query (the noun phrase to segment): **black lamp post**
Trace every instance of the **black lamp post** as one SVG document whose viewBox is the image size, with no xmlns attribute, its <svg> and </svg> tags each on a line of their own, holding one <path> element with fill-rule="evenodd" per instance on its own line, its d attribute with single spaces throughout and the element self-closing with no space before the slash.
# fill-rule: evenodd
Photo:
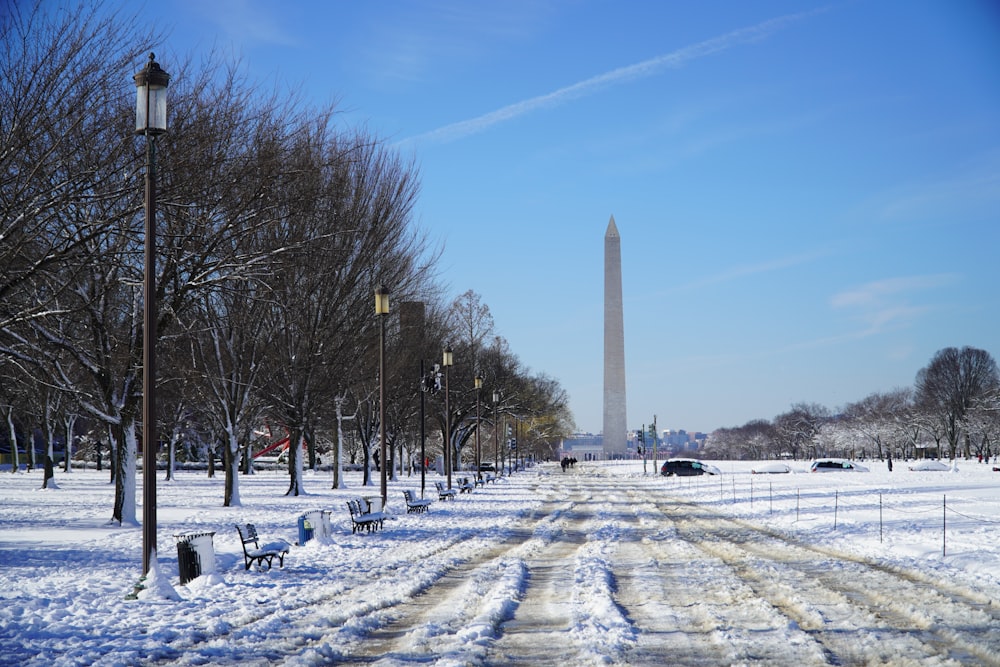
<svg viewBox="0 0 1000 667">
<path fill-rule="evenodd" d="M 155 256 L 156 244 L 155 229 L 156 177 L 156 137 L 166 131 L 167 117 L 166 91 L 170 77 L 155 61 L 155 55 L 151 53 L 145 67 L 134 76 L 137 92 L 135 134 L 146 136 L 144 284 L 143 355 L 143 434 L 143 576 L 148 573 L 156 552 L 156 457 L 157 453 L 155 388 L 156 372 L 156 358 L 155 353 L 157 309 L 155 299 Z"/>
<path fill-rule="evenodd" d="M 421 500 L 424 498 L 425 488 L 425 471 L 426 467 L 425 450 L 425 393 L 429 390 L 426 380 L 424 370 L 424 360 L 421 358 L 420 363 L 420 449 Z"/>
<path fill-rule="evenodd" d="M 445 464 L 447 471 L 447 488 L 452 489 L 451 441 L 450 430 L 450 411 L 449 388 L 449 370 L 453 363 L 453 351 L 449 344 L 445 349 L 443 353 L 443 361 L 442 365 L 445 370 L 445 434 L 444 439 L 445 457 Z"/>
<path fill-rule="evenodd" d="M 480 436 L 480 393 L 483 383 L 483 379 L 478 373 L 474 379 L 474 384 L 476 392 L 476 416 L 475 441 L 476 455 L 475 453 L 476 477 L 477 479 L 481 478 L 481 459 Z"/>
<path fill-rule="evenodd" d="M 499 475 L 499 440 L 498 436 L 500 428 L 498 417 L 498 405 L 500 398 L 500 393 L 494 390 L 493 395 L 494 429 L 494 446 L 495 450 L 494 463 L 494 467 Z"/>
<path fill-rule="evenodd" d="M 385 421 L 385 319 L 389 312 L 389 292 L 383 284 L 375 289 L 375 312 L 379 319 L 379 403 L 380 447 L 380 485 L 382 506 L 384 510 L 387 502 L 387 474 L 388 462 L 386 448 Z"/>
</svg>

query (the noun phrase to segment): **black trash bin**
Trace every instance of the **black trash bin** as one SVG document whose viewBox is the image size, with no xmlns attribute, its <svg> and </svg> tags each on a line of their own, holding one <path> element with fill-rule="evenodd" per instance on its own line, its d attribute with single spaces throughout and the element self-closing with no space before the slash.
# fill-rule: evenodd
<svg viewBox="0 0 1000 667">
<path fill-rule="evenodd" d="M 214 551 L 212 540 L 215 532 L 194 532 L 175 535 L 177 543 L 179 577 L 181 586 L 202 575 L 215 572 Z"/>
</svg>

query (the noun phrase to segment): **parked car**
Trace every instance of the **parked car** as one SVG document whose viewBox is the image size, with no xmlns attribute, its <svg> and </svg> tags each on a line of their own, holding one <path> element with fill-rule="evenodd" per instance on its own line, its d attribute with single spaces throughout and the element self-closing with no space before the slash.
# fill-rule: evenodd
<svg viewBox="0 0 1000 667">
<path fill-rule="evenodd" d="M 774 474 L 791 473 L 791 467 L 785 463 L 777 462 L 769 462 L 767 463 L 763 463 L 755 467 L 751 470 L 752 474 Z"/>
<path fill-rule="evenodd" d="M 692 476 L 706 474 L 718 475 L 721 471 L 716 467 L 694 459 L 675 458 L 666 460 L 661 467 L 661 475 L 666 476 L 676 475 L 679 476 Z"/>
<path fill-rule="evenodd" d="M 810 472 L 829 472 L 844 471 L 869 472 L 868 468 L 857 463 L 845 459 L 835 458 L 815 459 L 810 467 Z"/>
<path fill-rule="evenodd" d="M 941 461 L 935 460 L 923 460 L 908 466 L 910 471 L 951 471 L 951 466 Z"/>
<path fill-rule="evenodd" d="M 495 467 L 493 463 L 481 462 L 479 468 L 479 472 L 495 472 Z"/>
</svg>

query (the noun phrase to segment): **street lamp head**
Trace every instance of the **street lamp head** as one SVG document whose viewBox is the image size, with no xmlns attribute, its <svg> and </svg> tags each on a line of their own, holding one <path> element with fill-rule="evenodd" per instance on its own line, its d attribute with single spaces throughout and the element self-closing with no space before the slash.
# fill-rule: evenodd
<svg viewBox="0 0 1000 667">
<path fill-rule="evenodd" d="M 166 90 L 171 76 L 163 70 L 155 60 L 154 54 L 150 53 L 149 60 L 144 68 L 133 76 L 137 87 L 136 116 L 135 134 L 157 135 L 165 132 L 167 128 L 167 107 Z"/>
<path fill-rule="evenodd" d="M 383 285 L 379 285 L 375 290 L 375 313 L 378 315 L 387 315 L 389 312 L 389 290 Z"/>
<path fill-rule="evenodd" d="M 495 405 L 499 403 L 500 399 L 500 394 L 498 391 L 494 391 L 493 394 L 493 401 Z"/>
<path fill-rule="evenodd" d="M 474 384 L 476 391 L 481 390 L 483 383 L 483 378 L 479 375 L 477 374 L 474 379 Z"/>
<path fill-rule="evenodd" d="M 450 345 L 444 349 L 443 356 L 443 360 L 442 365 L 445 367 L 451 367 L 453 364 L 453 352 Z"/>
</svg>

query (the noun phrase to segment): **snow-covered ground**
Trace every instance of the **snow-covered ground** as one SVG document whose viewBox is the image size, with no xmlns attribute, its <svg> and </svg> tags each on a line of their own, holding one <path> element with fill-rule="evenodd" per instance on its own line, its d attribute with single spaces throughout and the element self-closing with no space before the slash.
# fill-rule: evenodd
<svg viewBox="0 0 1000 667">
<path fill-rule="evenodd" d="M 106 472 L 57 473 L 58 489 L 40 490 L 42 473 L 0 473 L 0 663 L 6 665 L 291 664 L 467 665 L 1000 664 L 1000 475 L 991 464 L 961 461 L 949 471 L 911 471 L 899 460 L 890 474 L 882 462 L 865 462 L 872 472 L 808 474 L 808 462 L 792 462 L 789 474 L 750 474 L 754 462 L 716 462 L 722 475 L 663 479 L 637 463 L 582 463 L 564 473 L 557 464 L 541 465 L 445 502 L 436 501 L 435 474 L 428 475 L 429 513 L 406 515 L 401 490 L 420 488 L 417 475 L 389 483 L 389 516 L 381 532 L 352 534 L 345 500 L 378 494 L 377 487 L 360 487 L 360 474 L 348 473 L 348 489 L 332 490 L 328 474 L 306 474 L 307 495 L 289 499 L 285 474 L 270 471 L 240 479 L 242 507 L 223 508 L 223 478 L 181 471 L 173 482 L 158 482 L 158 572 L 139 600 L 127 600 L 141 571 L 141 528 L 108 525 L 114 493 Z M 175 534 L 213 531 L 214 572 L 180 586 Z M 285 540 L 292 544 L 283 568 L 246 571 L 235 523 L 254 523 L 264 541 Z M 297 546 L 299 515 L 318 508 L 332 511 L 333 535 Z"/>
</svg>

